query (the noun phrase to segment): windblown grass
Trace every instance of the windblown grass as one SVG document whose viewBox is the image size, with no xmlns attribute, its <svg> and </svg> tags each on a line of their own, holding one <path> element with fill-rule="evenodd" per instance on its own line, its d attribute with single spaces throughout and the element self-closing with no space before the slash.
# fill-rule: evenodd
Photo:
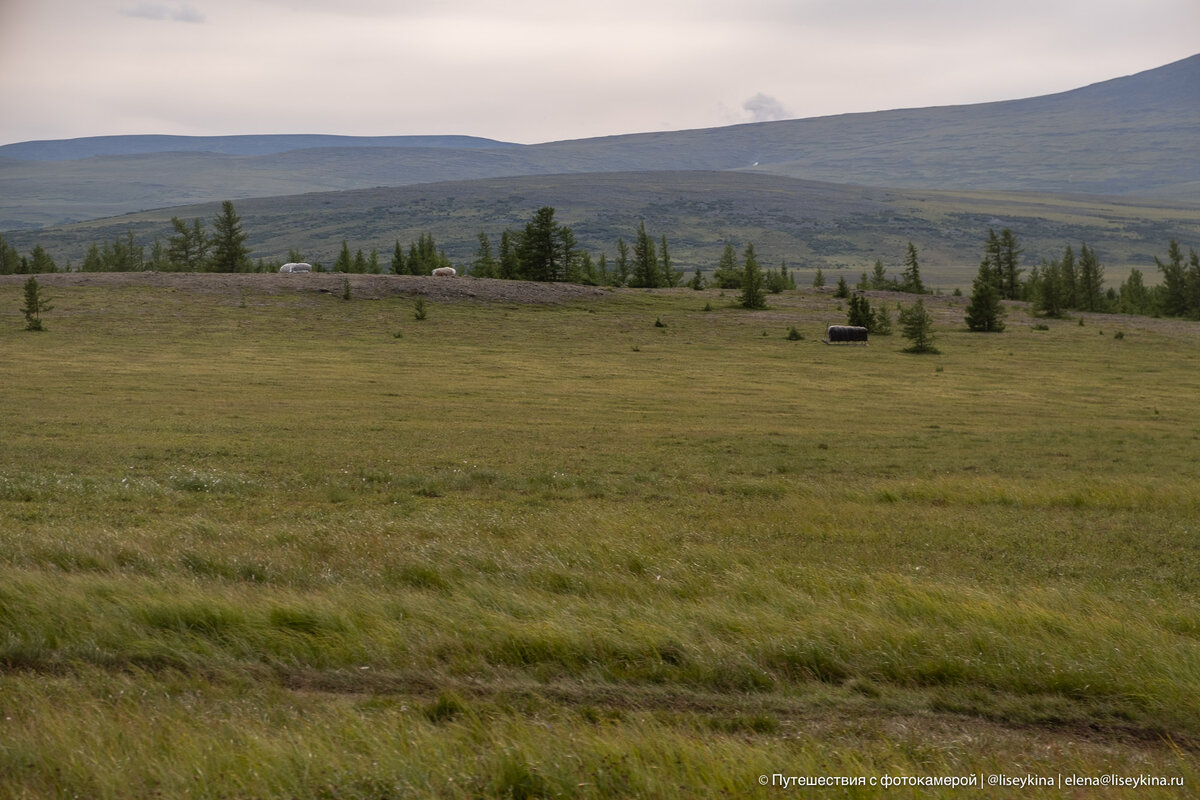
<svg viewBox="0 0 1200 800">
<path fill-rule="evenodd" d="M 49 336 L 0 331 L 6 414 L 0 471 L 0 793 L 10 796 L 581 797 L 763 795 L 758 775 L 1123 773 L 1181 777 L 1194 793 L 1200 733 L 1200 596 L 1195 404 L 1200 328 L 1180 322 L 1128 321 L 1121 341 L 1073 323 L 988 337 L 960 332 L 961 306 L 935 303 L 942 353 L 935 367 L 885 339 L 852 351 L 815 344 L 838 312 L 827 295 L 779 295 L 768 312 L 743 313 L 716 292 L 623 292 L 589 306 L 432 305 L 427 321 L 410 324 L 406 299 L 367 301 L 289 294 L 240 297 L 114 289 L 63 289 Z M 1178 796 L 1177 789 L 1137 789 L 1138 797 Z M 17 307 L 15 289 L 3 286 L 0 307 Z"/>
</svg>

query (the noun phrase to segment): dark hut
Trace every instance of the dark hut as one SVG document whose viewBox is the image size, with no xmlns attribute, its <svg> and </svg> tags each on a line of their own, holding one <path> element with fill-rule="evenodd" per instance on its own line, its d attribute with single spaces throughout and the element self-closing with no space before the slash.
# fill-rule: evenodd
<svg viewBox="0 0 1200 800">
<path fill-rule="evenodd" d="M 852 326 L 834 325 L 828 327 L 824 343 L 829 344 L 852 344 L 859 343 L 868 344 L 868 328 L 859 326 Z"/>
</svg>

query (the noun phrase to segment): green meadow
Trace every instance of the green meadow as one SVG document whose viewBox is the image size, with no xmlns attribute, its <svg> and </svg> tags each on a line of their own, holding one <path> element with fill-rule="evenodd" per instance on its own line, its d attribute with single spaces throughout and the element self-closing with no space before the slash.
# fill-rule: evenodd
<svg viewBox="0 0 1200 800">
<path fill-rule="evenodd" d="M 596 298 L 550 303 L 427 300 L 428 318 L 416 321 L 412 295 L 278 290 L 282 276 L 249 276 L 244 285 L 200 290 L 44 282 L 53 305 L 41 334 L 22 331 L 20 281 L 0 283 L 0 798 L 395 798 L 913 796 L 1154 798 L 1200 796 L 1200 323 L 1084 314 L 1045 322 L 1012 305 L 1004 334 L 968 334 L 960 298 L 929 298 L 940 355 L 907 355 L 900 335 L 874 338 L 869 347 L 822 345 L 824 326 L 846 321 L 829 292 L 783 292 L 755 313 L 715 290 L 614 290 Z M 971 779 L 979 786 L 783 788 L 774 777 Z M 1012 787 L 992 778 L 1115 776 L 1175 782 L 1173 786 Z M 894 312 L 900 295 L 871 294 Z"/>
</svg>

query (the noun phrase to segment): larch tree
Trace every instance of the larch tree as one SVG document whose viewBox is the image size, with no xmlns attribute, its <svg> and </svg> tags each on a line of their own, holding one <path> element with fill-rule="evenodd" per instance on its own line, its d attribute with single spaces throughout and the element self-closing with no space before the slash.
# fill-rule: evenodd
<svg viewBox="0 0 1200 800">
<path fill-rule="evenodd" d="M 905 260 L 905 268 L 900 279 L 899 290 L 906 293 L 925 294 L 926 289 L 921 279 L 917 249 L 911 241 L 907 245 L 907 250 Z"/>
<path fill-rule="evenodd" d="M 740 301 L 743 307 L 749 309 L 761 309 L 766 308 L 766 296 L 763 272 L 756 258 L 753 243 L 748 243 L 743 255 L 744 263 L 742 273 Z"/>
<path fill-rule="evenodd" d="M 250 270 L 250 262 L 245 242 L 247 236 L 242 228 L 240 220 L 231 201 L 226 200 L 222 204 L 222 211 L 214 218 L 211 256 L 209 260 L 209 272 L 245 272 Z"/>
</svg>

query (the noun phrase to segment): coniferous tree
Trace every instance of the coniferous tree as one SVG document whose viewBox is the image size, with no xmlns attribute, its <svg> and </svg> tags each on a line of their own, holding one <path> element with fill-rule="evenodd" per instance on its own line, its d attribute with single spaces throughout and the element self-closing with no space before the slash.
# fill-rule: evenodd
<svg viewBox="0 0 1200 800">
<path fill-rule="evenodd" d="M 698 291 L 706 289 L 706 282 L 704 277 L 700 268 L 697 268 L 692 279 L 689 283 L 689 286 L 693 289 Z"/>
<path fill-rule="evenodd" d="M 1019 275 L 1023 270 L 1019 267 L 1020 257 L 1023 251 L 1016 236 L 1010 228 L 1003 228 L 999 238 L 999 261 L 997 265 L 997 271 L 1002 298 L 1013 300 L 1020 299 L 1021 287 Z"/>
<path fill-rule="evenodd" d="M 554 208 L 546 206 L 539 209 L 519 237 L 516 246 L 521 278 L 534 281 L 550 281 L 561 280 L 565 275 L 565 265 L 561 263 L 561 250 L 558 227 L 554 219 Z"/>
<path fill-rule="evenodd" d="M 766 294 L 764 290 L 764 280 L 761 268 L 757 261 L 752 243 L 748 243 L 744 252 L 744 263 L 742 275 L 740 300 L 742 307 L 750 309 L 761 309 L 766 307 Z"/>
<path fill-rule="evenodd" d="M 870 333 L 880 335 L 891 335 L 892 331 L 892 320 L 886 304 L 881 304 L 879 308 L 872 313 L 872 324 L 869 329 Z"/>
<path fill-rule="evenodd" d="M 847 325 L 863 327 L 869 330 L 873 326 L 874 318 L 869 302 L 862 293 L 854 293 L 849 299 L 848 306 Z"/>
<path fill-rule="evenodd" d="M 1168 258 L 1166 264 L 1155 257 L 1155 262 L 1162 276 L 1159 293 L 1161 297 L 1162 312 L 1167 316 L 1182 317 L 1188 315 L 1188 279 L 1181 248 L 1176 240 L 1171 238 L 1168 249 Z"/>
<path fill-rule="evenodd" d="M 352 271 L 353 265 L 353 259 L 347 241 L 343 239 L 339 254 L 334 263 L 334 271 L 341 273 L 348 273 Z"/>
<path fill-rule="evenodd" d="M 104 271 L 105 266 L 99 245 L 93 242 L 90 246 L 81 265 L 80 270 L 84 272 L 97 272 Z"/>
<path fill-rule="evenodd" d="M 0 235 L 0 275 L 16 274 L 20 261 L 20 256 L 18 251 L 7 243 L 2 235 Z"/>
<path fill-rule="evenodd" d="M 471 273 L 474 277 L 489 278 L 498 277 L 499 270 L 498 264 L 493 255 L 490 241 L 486 233 L 481 231 L 478 235 L 478 246 L 475 259 L 472 264 Z"/>
<path fill-rule="evenodd" d="M 819 289 L 825 287 L 825 278 L 822 269 L 818 267 L 814 275 L 812 283 L 813 288 Z"/>
<path fill-rule="evenodd" d="M 667 240 L 665 235 L 661 236 L 660 251 L 660 258 L 661 272 L 664 286 L 672 288 L 679 286 L 684 273 L 674 269 L 672 263 L 668 248 Z"/>
<path fill-rule="evenodd" d="M 628 246 L 622 238 L 618 238 L 617 247 L 617 254 L 615 262 L 615 286 L 625 286 L 629 279 L 630 263 Z"/>
<path fill-rule="evenodd" d="M 985 253 L 980 272 L 985 272 L 996 287 L 998 292 L 1002 290 L 1002 259 L 1000 238 L 993 229 L 989 228 L 988 236 L 985 246 Z"/>
<path fill-rule="evenodd" d="M 51 309 L 48 300 L 41 293 L 40 286 L 35 277 L 31 275 L 24 285 L 24 305 L 21 309 L 26 319 L 26 331 L 40 331 L 44 330 L 40 314 Z"/>
<path fill-rule="evenodd" d="M 559 250 L 558 260 L 559 268 L 553 280 L 575 282 L 579 282 L 582 252 L 579 248 L 573 231 L 568 225 L 558 224 L 555 228 L 555 240 Z"/>
<path fill-rule="evenodd" d="M 1104 281 L 1104 275 L 1103 268 L 1094 253 L 1086 244 L 1082 244 L 1079 260 L 1078 300 L 1080 309 L 1087 311 L 1098 311 L 1103 309 L 1104 299 L 1103 287 Z"/>
<path fill-rule="evenodd" d="M 362 274 L 367 272 L 368 268 L 367 260 L 361 248 L 359 248 L 356 252 L 353 262 L 352 271 L 357 274 Z"/>
<path fill-rule="evenodd" d="M 395 242 L 391 260 L 391 272 L 396 275 L 407 274 L 407 266 L 404 251 L 398 239 Z"/>
<path fill-rule="evenodd" d="M 737 266 L 737 256 L 732 242 L 726 242 L 717 266 L 713 274 L 713 283 L 720 289 L 740 289 L 742 276 Z"/>
<path fill-rule="evenodd" d="M 895 287 L 886 277 L 886 271 L 882 260 L 877 259 L 874 264 L 873 272 L 870 281 L 870 288 L 877 290 L 884 290 Z"/>
<path fill-rule="evenodd" d="M 520 266 L 518 258 L 516 245 L 514 241 L 515 237 L 511 231 L 502 231 L 498 254 L 500 278 L 513 280 L 518 278 L 520 273 Z"/>
<path fill-rule="evenodd" d="M 1060 277 L 1063 295 L 1063 307 L 1071 309 L 1079 308 L 1079 272 L 1074 252 L 1071 246 L 1067 244 L 1060 265 Z"/>
<path fill-rule="evenodd" d="M 215 219 L 213 224 L 214 230 L 209 268 L 212 272 L 243 272 L 249 270 L 248 250 L 245 246 L 246 235 L 242 229 L 240 220 L 231 201 L 226 200 L 222 204 L 222 210 Z"/>
<path fill-rule="evenodd" d="M 654 288 L 661 285 L 661 276 L 655 247 L 653 239 L 647 234 L 643 220 L 640 224 L 633 246 L 633 271 L 630 281 L 630 287 L 647 288 Z"/>
<path fill-rule="evenodd" d="M 933 345 L 934 338 L 932 318 L 924 306 L 922 299 L 918 299 L 913 305 L 907 308 L 902 308 L 899 316 L 903 334 L 911 343 L 910 347 L 906 348 L 904 352 L 917 353 L 937 353 L 938 351 Z"/>
<path fill-rule="evenodd" d="M 838 282 L 834 294 L 834 298 L 848 298 L 850 295 L 850 290 L 847 282 L 844 276 L 839 276 Z"/>
<path fill-rule="evenodd" d="M 1187 285 L 1188 315 L 1200 319 L 1200 255 L 1194 249 L 1189 249 L 1189 265 L 1187 275 Z"/>
<path fill-rule="evenodd" d="M 177 217 L 172 217 L 171 221 L 176 233 L 168 239 L 167 258 L 173 270 L 180 271 L 199 271 L 204 269 L 209 247 L 209 241 L 203 230 L 201 220 L 196 217 L 190 227 Z"/>
<path fill-rule="evenodd" d="M 38 244 L 32 250 L 30 256 L 29 271 L 34 274 L 52 273 L 58 271 L 56 263 L 49 255 L 42 245 Z"/>
<path fill-rule="evenodd" d="M 596 277 L 598 285 L 610 285 L 612 278 L 609 272 L 608 267 L 607 254 L 601 253 L 596 266 Z"/>
<path fill-rule="evenodd" d="M 1002 332 L 1005 326 L 1003 320 L 1004 313 L 999 292 L 993 278 L 992 271 L 984 260 L 974 281 L 971 299 L 966 310 L 966 322 L 969 330 L 979 332 Z"/>
<path fill-rule="evenodd" d="M 1061 264 L 1057 259 L 1045 264 L 1035 279 L 1031 281 L 1031 290 L 1034 296 L 1034 307 L 1035 311 L 1049 317 L 1060 317 L 1067 306 L 1066 288 Z"/>
<path fill-rule="evenodd" d="M 152 246 L 150 256 L 146 264 L 147 268 L 154 271 L 170 271 L 171 265 L 167 255 L 166 249 L 163 245 L 160 239 L 156 236 Z"/>
<path fill-rule="evenodd" d="M 598 285 L 598 277 L 596 273 L 596 267 L 590 252 L 584 251 L 579 259 L 578 275 L 576 280 L 587 285 Z"/>
<path fill-rule="evenodd" d="M 1152 313 L 1152 300 L 1150 291 L 1145 285 L 1143 276 L 1140 270 L 1133 268 L 1125 282 L 1123 282 L 1118 291 L 1118 297 L 1119 309 L 1122 313 L 1142 315 Z"/>
<path fill-rule="evenodd" d="M 905 260 L 905 268 L 900 281 L 899 290 L 908 293 L 923 294 L 927 292 L 920 276 L 919 264 L 917 251 L 911 240 L 907 245 L 907 250 Z"/>
</svg>

